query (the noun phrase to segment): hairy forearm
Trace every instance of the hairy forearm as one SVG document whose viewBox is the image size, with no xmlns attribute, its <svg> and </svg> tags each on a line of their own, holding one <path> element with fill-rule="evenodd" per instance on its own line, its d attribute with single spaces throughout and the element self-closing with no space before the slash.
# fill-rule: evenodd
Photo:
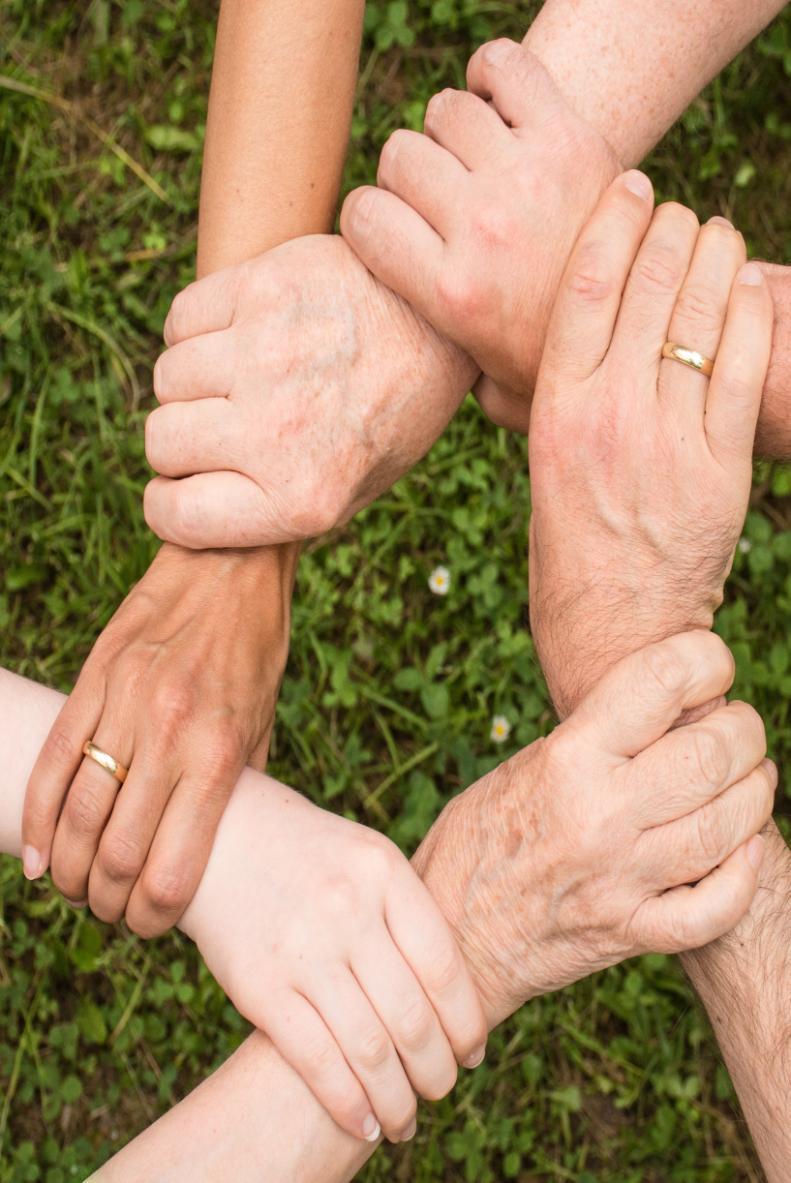
<svg viewBox="0 0 791 1183">
<path fill-rule="evenodd" d="M 698 0 L 691 20 L 689 0 L 595 0 L 547 0 L 523 41 L 555 78 L 571 105 L 608 140 L 626 168 L 638 164 L 701 90 L 784 6 L 784 0 L 755 0 L 747 5 L 741 0 Z"/>
<path fill-rule="evenodd" d="M 773 824 L 765 830 L 766 847 L 759 891 L 749 917 L 733 933 L 699 951 L 681 956 L 685 969 L 705 1005 L 738 1094 L 769 1183 L 786 1183 L 791 1157 L 791 1011 L 791 859 L 787 845 Z"/>
</svg>

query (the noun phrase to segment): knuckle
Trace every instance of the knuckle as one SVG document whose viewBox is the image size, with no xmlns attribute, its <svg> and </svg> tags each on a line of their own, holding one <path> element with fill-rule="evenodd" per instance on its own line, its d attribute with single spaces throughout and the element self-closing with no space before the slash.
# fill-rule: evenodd
<svg viewBox="0 0 791 1183">
<path fill-rule="evenodd" d="M 662 695 L 672 696 L 680 692 L 686 684 L 688 677 L 687 667 L 677 646 L 670 642 L 649 647 L 643 654 L 643 668 L 645 676 Z"/>
<path fill-rule="evenodd" d="M 730 762 L 730 753 L 728 741 L 722 732 L 699 724 L 693 736 L 691 754 L 694 776 L 697 782 L 712 790 L 718 788 L 726 777 Z"/>
<path fill-rule="evenodd" d="M 165 332 L 166 340 L 170 343 L 174 343 L 182 339 L 186 334 L 187 317 L 190 299 L 188 289 L 184 289 L 175 296 L 171 303 L 165 325 Z"/>
<path fill-rule="evenodd" d="M 649 292 L 674 292 L 682 278 L 682 262 L 678 252 L 671 242 L 657 241 L 650 246 L 635 264 L 632 275 L 641 287 Z"/>
<path fill-rule="evenodd" d="M 71 787 L 63 810 L 67 828 L 80 837 L 93 835 L 100 829 L 105 819 L 106 811 L 101 793 L 92 785 L 83 779 Z"/>
<path fill-rule="evenodd" d="M 360 1033 L 357 1054 L 357 1059 L 363 1069 L 368 1072 L 372 1072 L 383 1067 L 390 1060 L 391 1046 L 389 1038 L 383 1028 L 371 1028 Z"/>
<path fill-rule="evenodd" d="M 426 985 L 430 991 L 441 994 L 449 990 L 457 983 L 461 970 L 461 956 L 454 944 L 449 944 L 435 953 L 431 964 L 428 968 L 425 975 Z"/>
<path fill-rule="evenodd" d="M 419 998 L 414 998 L 404 1006 L 398 1020 L 399 1043 L 408 1050 L 418 1050 L 424 1048 L 429 1041 L 434 1030 L 434 1016 L 425 1001 Z"/>
<path fill-rule="evenodd" d="M 488 295 L 479 279 L 459 269 L 442 272 L 437 280 L 436 291 L 438 300 L 446 313 L 455 319 L 465 321 L 480 317 L 488 310 Z"/>
<path fill-rule="evenodd" d="M 187 686 L 166 682 L 156 687 L 151 698 L 151 704 L 158 727 L 166 732 L 171 731 L 190 717 L 193 706 L 193 697 L 192 692 Z"/>
<path fill-rule="evenodd" d="M 101 871 L 110 881 L 118 883 L 128 883 L 136 878 L 142 866 L 143 860 L 143 853 L 138 842 L 123 835 L 115 835 L 100 846 L 98 857 Z"/>
<path fill-rule="evenodd" d="M 583 304 L 588 303 L 598 304 L 609 297 L 613 290 L 613 282 L 606 265 L 606 247 L 601 243 L 594 241 L 583 244 L 575 257 L 574 265 L 569 271 L 567 282 L 568 291 Z"/>
<path fill-rule="evenodd" d="M 178 867 L 155 865 L 144 879 L 143 887 L 145 898 L 151 909 L 158 913 L 180 914 L 186 907 L 190 899 L 189 886 L 183 869 Z"/>
<path fill-rule="evenodd" d="M 47 764 L 53 765 L 57 768 L 64 768 L 73 767 L 80 755 L 80 747 L 67 732 L 56 726 L 49 734 L 44 743 L 43 754 Z"/>
<path fill-rule="evenodd" d="M 405 129 L 397 129 L 389 136 L 382 149 L 379 161 L 379 177 L 384 178 L 391 173 L 396 160 L 407 146 L 411 134 Z"/>
<path fill-rule="evenodd" d="M 725 841 L 723 831 L 723 823 L 720 811 L 710 806 L 704 806 L 697 811 L 695 825 L 695 842 L 697 850 L 707 865 L 712 868 L 718 864 L 724 856 Z"/>
<path fill-rule="evenodd" d="M 306 1074 L 311 1077 L 325 1077 L 333 1074 L 338 1067 L 339 1058 L 336 1046 L 332 1040 L 319 1032 L 305 1035 L 303 1046 L 303 1062 L 306 1067 Z M 352 1094 L 350 1089 L 336 1088 L 334 1092 L 337 1108 L 343 1108 L 350 1104 Z"/>
<path fill-rule="evenodd" d="M 495 202 L 487 202 L 479 205 L 472 215 L 471 222 L 471 228 L 477 240 L 488 248 L 508 246 L 517 241 L 516 228 L 510 213 L 503 205 L 499 205 Z"/>
<path fill-rule="evenodd" d="M 678 298 L 676 306 L 676 314 L 687 320 L 694 321 L 699 328 L 710 329 L 719 329 L 721 314 L 715 293 L 705 284 L 698 282 L 690 282 L 682 290 Z"/>
</svg>

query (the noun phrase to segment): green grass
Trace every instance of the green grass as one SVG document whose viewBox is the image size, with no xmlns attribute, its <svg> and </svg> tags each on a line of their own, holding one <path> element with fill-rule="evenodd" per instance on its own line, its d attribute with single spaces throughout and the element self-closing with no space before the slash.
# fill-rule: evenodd
<svg viewBox="0 0 791 1183">
<path fill-rule="evenodd" d="M 213 4 L 183 0 L 96 0 L 83 7 L 55 0 L 5 0 L 0 9 L 0 164 L 3 196 L 0 241 L 0 543 L 0 661 L 21 673 L 66 689 L 126 587 L 142 574 L 155 549 L 139 510 L 145 474 L 141 427 L 151 400 L 150 373 L 168 300 L 192 275 L 201 142 L 210 69 Z M 529 491 L 521 442 L 491 428 L 470 402 L 421 466 L 328 547 L 313 549 L 300 565 L 292 649 L 271 769 L 312 797 L 413 845 L 449 794 L 552 725 L 545 692 L 525 625 L 525 536 Z M 572 1180 L 578 1183 L 722 1183 L 760 1178 L 709 1030 L 674 962 L 649 956 L 528 1006 L 493 1038 L 488 1062 L 442 1104 L 425 1109 L 413 1145 L 377 1154 L 362 1178 L 415 1181 Z M 79 1180 L 188 1090 L 235 1047 L 247 1030 L 178 934 L 148 946 L 69 910 L 46 885 L 25 885 L 15 862 L 0 861 L 0 1173 L 2 1183 Z M 661 194 L 736 218 L 755 254 L 781 261 L 791 260 L 791 133 L 787 100 L 791 67 L 791 12 L 787 14 L 695 104 L 648 162 Z M 514 4 L 419 0 L 411 5 L 371 3 L 347 184 L 371 178 L 380 143 L 399 123 L 419 126 L 425 99 L 441 84 L 460 84 L 470 49 L 494 34 L 520 32 Z M 719 626 L 739 656 L 739 690 L 767 719 L 771 751 L 784 765 L 790 753 L 791 478 L 787 469 L 759 466 L 746 534 L 752 549 L 739 555 Z M 431 596 L 426 577 L 438 562 L 450 567 L 454 586 L 446 599 Z M 493 749 L 488 732 L 495 712 L 515 724 L 505 751 Z M 778 806 L 789 809 L 788 773 Z"/>
</svg>

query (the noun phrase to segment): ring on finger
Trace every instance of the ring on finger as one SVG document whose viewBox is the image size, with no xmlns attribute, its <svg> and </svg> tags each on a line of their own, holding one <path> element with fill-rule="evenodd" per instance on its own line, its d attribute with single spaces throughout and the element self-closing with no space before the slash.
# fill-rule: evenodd
<svg viewBox="0 0 791 1183">
<path fill-rule="evenodd" d="M 92 760 L 104 769 L 118 781 L 119 789 L 128 776 L 128 769 L 123 766 L 112 756 L 98 747 L 91 741 L 86 741 L 82 750 L 84 755 Z"/>
<path fill-rule="evenodd" d="M 713 372 L 714 366 L 714 360 L 707 357 L 698 351 L 680 345 L 668 340 L 662 347 L 662 358 L 673 360 L 690 367 L 709 378 Z"/>
</svg>

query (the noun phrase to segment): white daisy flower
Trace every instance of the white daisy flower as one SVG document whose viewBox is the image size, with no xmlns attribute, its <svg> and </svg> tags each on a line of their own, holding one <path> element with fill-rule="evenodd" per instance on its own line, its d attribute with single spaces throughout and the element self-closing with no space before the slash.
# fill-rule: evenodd
<svg viewBox="0 0 791 1183">
<path fill-rule="evenodd" d="M 490 735 L 492 741 L 498 744 L 504 743 L 509 737 L 511 730 L 511 724 L 505 716 L 497 715 L 493 717 Z"/>
<path fill-rule="evenodd" d="M 741 554 L 748 554 L 752 548 L 752 542 L 746 537 L 741 537 L 738 543 L 738 548 Z"/>
<path fill-rule="evenodd" d="M 434 594 L 442 596 L 447 595 L 450 588 L 451 578 L 449 570 L 444 566 L 437 566 L 431 573 L 428 581 L 428 585 L 430 589 Z"/>
</svg>

